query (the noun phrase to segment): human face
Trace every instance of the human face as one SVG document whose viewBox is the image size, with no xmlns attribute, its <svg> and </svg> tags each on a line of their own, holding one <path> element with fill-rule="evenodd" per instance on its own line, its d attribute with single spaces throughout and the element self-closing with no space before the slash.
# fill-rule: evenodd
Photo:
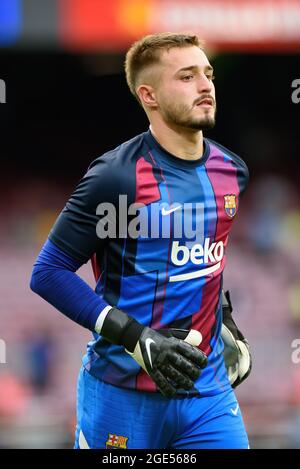
<svg viewBox="0 0 300 469">
<path fill-rule="evenodd" d="M 204 52 L 199 48 L 195 46 L 190 46 L 181 48 L 173 48 L 168 51 L 164 51 L 161 56 L 162 71 L 159 84 L 156 91 L 158 110 L 166 123 L 193 130 L 205 130 L 213 127 L 215 123 L 216 104 L 215 97 L 215 88 L 213 82 L 213 70 Z"/>
</svg>

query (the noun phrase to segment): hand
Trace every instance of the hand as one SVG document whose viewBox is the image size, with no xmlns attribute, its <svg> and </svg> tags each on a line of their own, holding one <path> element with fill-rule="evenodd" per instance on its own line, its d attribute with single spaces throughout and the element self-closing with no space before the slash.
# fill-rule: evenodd
<svg viewBox="0 0 300 469">
<path fill-rule="evenodd" d="M 201 371 L 207 364 L 207 358 L 205 354 L 195 346 L 200 344 L 202 337 L 198 331 L 188 331 L 176 329 L 164 329 L 156 331 L 146 326 L 142 332 L 137 342 L 133 353 L 126 350 L 135 360 L 150 376 L 164 396 L 171 397 L 175 395 L 178 389 L 191 390 L 194 386 L 194 382 L 200 375 Z"/>
<path fill-rule="evenodd" d="M 248 342 L 237 326 L 232 317 L 232 307 L 229 292 L 222 291 L 222 298 L 223 320 L 221 335 L 224 343 L 224 358 L 229 380 L 233 388 L 237 387 L 240 384 L 249 376 L 252 368 L 252 360 L 250 352 L 250 348 Z"/>
<path fill-rule="evenodd" d="M 124 346 L 127 353 L 147 372 L 163 395 L 167 397 L 171 397 L 175 395 L 178 389 L 191 390 L 194 386 L 194 382 L 199 376 L 202 368 L 206 367 L 207 361 L 207 357 L 197 346 L 201 343 L 202 339 L 200 332 L 193 330 L 189 331 L 176 329 L 165 329 L 157 331 L 148 327 L 144 326 L 121 310 L 112 306 L 109 310 L 104 310 L 100 313 L 95 330 L 111 343 Z"/>
</svg>

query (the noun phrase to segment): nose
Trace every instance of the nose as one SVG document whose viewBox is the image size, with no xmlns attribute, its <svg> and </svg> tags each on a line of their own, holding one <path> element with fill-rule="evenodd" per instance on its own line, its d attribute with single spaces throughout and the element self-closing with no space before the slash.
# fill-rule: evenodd
<svg viewBox="0 0 300 469">
<path fill-rule="evenodd" d="M 205 92 L 210 94 L 213 89 L 213 83 L 204 73 L 200 75 L 199 76 L 197 83 L 197 90 L 200 94 Z"/>
</svg>

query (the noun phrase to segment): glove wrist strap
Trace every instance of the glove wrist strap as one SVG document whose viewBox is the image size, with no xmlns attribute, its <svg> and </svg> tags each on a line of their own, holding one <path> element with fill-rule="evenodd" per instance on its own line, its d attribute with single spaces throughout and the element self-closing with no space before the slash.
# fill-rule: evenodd
<svg viewBox="0 0 300 469">
<path fill-rule="evenodd" d="M 138 323 L 135 319 L 130 317 L 123 311 L 117 308 L 113 307 L 109 312 L 106 317 L 103 324 L 101 331 L 101 335 L 106 339 L 112 343 L 118 345 L 122 345 L 131 352 L 133 352 L 137 342 L 144 328 L 145 327 Z"/>
</svg>

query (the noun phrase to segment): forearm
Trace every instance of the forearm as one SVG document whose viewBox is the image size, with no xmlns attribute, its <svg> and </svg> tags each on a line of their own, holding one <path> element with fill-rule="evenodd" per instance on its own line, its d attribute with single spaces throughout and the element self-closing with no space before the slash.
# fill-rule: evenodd
<svg viewBox="0 0 300 469">
<path fill-rule="evenodd" d="M 110 305 L 94 292 L 90 286 L 74 272 L 81 266 L 81 263 L 73 259 L 58 248 L 52 242 L 48 240 L 42 249 L 34 265 L 30 285 L 31 289 L 72 320 L 86 328 L 95 331 L 95 327 L 100 314 L 103 310 L 103 317 L 111 309 Z"/>
</svg>

